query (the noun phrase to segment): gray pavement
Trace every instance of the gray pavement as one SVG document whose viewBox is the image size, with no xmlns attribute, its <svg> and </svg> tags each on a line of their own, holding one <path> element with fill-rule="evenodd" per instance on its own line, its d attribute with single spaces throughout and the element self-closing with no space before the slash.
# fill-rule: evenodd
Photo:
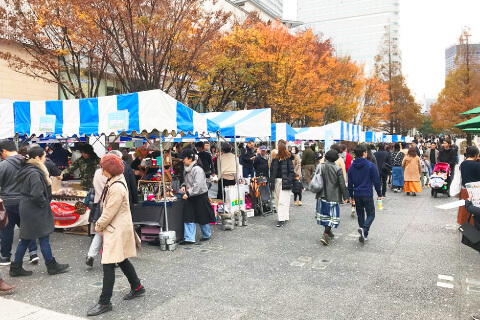
<svg viewBox="0 0 480 320">
<path fill-rule="evenodd" d="M 249 226 L 225 232 L 214 226 L 212 240 L 205 244 L 179 248 L 173 252 L 161 252 L 158 247 L 144 245 L 144 250 L 132 261 L 147 290 L 145 297 L 130 301 L 123 301 L 122 297 L 128 290 L 128 283 L 119 270 L 113 299 L 114 311 L 98 318 L 105 319 L 324 319 L 468 319 L 469 314 L 480 309 L 480 257 L 477 252 L 462 245 L 456 223 L 456 210 L 440 211 L 434 206 L 455 200 L 441 196 L 434 200 L 427 191 L 415 197 L 389 192 L 384 202 L 385 211 L 378 211 L 366 245 L 359 244 L 356 219 L 350 218 L 350 205 L 341 205 L 341 222 L 332 245 L 325 247 L 319 242 L 323 228 L 317 225 L 314 216 L 315 203 L 314 195 L 308 192 L 304 194 L 304 207 L 291 207 L 291 221 L 283 228 L 276 228 L 273 216 L 251 218 Z M 34 271 L 33 277 L 9 279 L 7 267 L 0 267 L 2 273 L 8 282 L 20 285 L 16 292 L 1 297 L 73 316 L 84 317 L 88 308 L 95 304 L 101 290 L 102 270 L 97 258 L 93 269 L 86 267 L 84 261 L 89 243 L 89 237 L 55 233 L 51 240 L 54 253 L 58 261 L 71 263 L 70 273 L 49 277 L 43 264 L 25 267 Z M 4 318 L 0 299 L 0 319 L 16 319 L 13 315 Z"/>
</svg>

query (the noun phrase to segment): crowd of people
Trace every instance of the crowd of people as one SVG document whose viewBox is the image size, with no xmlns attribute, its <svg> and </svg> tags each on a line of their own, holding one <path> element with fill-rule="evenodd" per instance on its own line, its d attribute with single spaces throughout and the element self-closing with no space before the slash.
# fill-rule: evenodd
<svg viewBox="0 0 480 320">
<path fill-rule="evenodd" d="M 332 144 L 325 154 L 313 144 L 300 151 L 297 145 L 290 147 L 281 139 L 271 151 L 266 144 L 257 145 L 251 140 L 241 147 L 237 157 L 232 144 L 226 143 L 210 147 L 210 143 L 178 144 L 167 148 L 162 158 L 159 150 L 142 146 L 131 152 L 113 150 L 99 158 L 90 144 L 76 145 L 70 152 L 61 143 L 44 149 L 34 144 L 18 150 L 12 141 L 0 141 L 0 194 L 10 221 L 1 231 L 0 265 L 10 265 L 10 277 L 31 276 L 32 272 L 23 268 L 23 259 L 28 249 L 30 263 L 39 263 L 37 239 L 49 276 L 68 271 L 69 265 L 58 263 L 53 255 L 49 236 L 54 230 L 53 212 L 50 208 L 52 177 L 60 179 L 79 179 L 82 188 L 89 191 L 89 200 L 92 241 L 87 253 L 85 263 L 92 268 L 96 257 L 102 250 L 103 286 L 98 303 L 87 312 L 92 317 L 112 310 L 111 298 L 115 279 L 114 267 L 118 265 L 129 281 L 132 290 L 123 298 L 127 301 L 146 293 L 129 259 L 135 256 L 140 241 L 133 227 L 131 211 L 139 202 L 138 180 L 151 179 L 158 173 L 142 163 L 147 159 L 164 159 L 162 165 L 172 169 L 180 183 L 178 189 L 186 203 L 184 214 L 184 237 L 179 244 L 196 244 L 196 224 L 200 225 L 202 236 L 199 241 L 208 241 L 211 237 L 210 223 L 215 222 L 215 215 L 208 196 L 211 181 L 218 181 L 217 199 L 225 198 L 224 187 L 236 185 L 238 168 L 244 178 L 266 177 L 273 195 L 276 212 L 276 227 L 284 227 L 290 219 L 291 197 L 293 192 L 295 206 L 302 206 L 302 195 L 316 175 L 320 175 L 324 186 L 316 195 L 316 223 L 323 227 L 322 244 L 329 245 L 340 222 L 340 205 L 350 203 L 353 217 L 357 217 L 360 243 L 368 240 L 370 228 L 375 218 L 374 191 L 379 202 L 387 196 L 388 189 L 414 196 L 430 186 L 428 180 L 439 162 L 448 163 L 450 169 L 447 180 L 449 186 L 454 175 L 454 169 L 459 161 L 457 149 L 450 139 L 442 136 L 442 141 L 414 141 L 409 144 L 402 142 L 391 144 L 361 144 L 350 149 L 344 144 Z M 466 149 L 465 160 L 460 167 L 463 187 L 470 181 L 480 181 L 480 163 L 476 162 L 479 155 L 478 147 L 471 146 Z M 20 227 L 19 242 L 12 260 L 12 251 L 15 225 Z M 0 276 L 0 291 L 12 290 L 15 286 L 7 284 Z M 462 208 L 459 212 L 459 221 L 463 221 L 466 215 Z M 466 199 L 466 191 L 462 189 L 460 196 Z"/>
</svg>

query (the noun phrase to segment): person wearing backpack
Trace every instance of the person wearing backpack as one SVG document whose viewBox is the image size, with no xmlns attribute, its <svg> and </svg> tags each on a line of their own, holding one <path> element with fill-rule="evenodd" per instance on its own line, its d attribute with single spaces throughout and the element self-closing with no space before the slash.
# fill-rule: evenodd
<svg viewBox="0 0 480 320">
<path fill-rule="evenodd" d="M 358 222 L 359 226 L 358 231 L 360 235 L 359 242 L 364 243 L 367 239 L 372 222 L 373 223 L 375 216 L 375 206 L 373 196 L 373 188 L 374 186 L 378 196 L 378 200 L 382 200 L 381 186 L 377 168 L 374 164 L 367 160 L 367 148 L 363 145 L 358 145 L 354 151 L 356 158 L 349 169 L 348 178 L 348 192 L 350 197 L 351 203 L 355 205 L 358 218 Z"/>
<path fill-rule="evenodd" d="M 322 168 L 315 174 L 319 174 L 324 184 L 322 190 L 316 193 L 316 197 L 317 201 L 316 206 L 316 216 L 317 224 L 325 227 L 325 228 L 321 242 L 326 246 L 330 244 L 330 240 L 335 236 L 331 230 L 333 228 L 337 228 L 339 224 L 340 210 L 339 204 L 342 202 L 347 203 L 349 198 L 343 174 L 343 170 L 334 163 L 339 159 L 339 155 L 337 151 L 332 149 L 325 154 L 325 163 L 318 165 Z"/>
</svg>

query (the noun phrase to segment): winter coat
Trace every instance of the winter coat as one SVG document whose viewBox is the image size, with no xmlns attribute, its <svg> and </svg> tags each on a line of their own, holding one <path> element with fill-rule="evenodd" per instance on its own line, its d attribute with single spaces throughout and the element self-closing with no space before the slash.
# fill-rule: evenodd
<svg viewBox="0 0 480 320">
<path fill-rule="evenodd" d="M 350 197 L 373 197 L 373 187 L 375 187 L 378 197 L 382 197 L 380 180 L 377 169 L 373 163 L 369 161 L 365 158 L 356 158 L 349 169 L 348 176 L 348 192 Z"/>
<path fill-rule="evenodd" d="M 303 190 L 303 185 L 301 181 L 296 179 L 294 179 L 293 182 L 292 192 L 295 194 L 301 194 Z"/>
<path fill-rule="evenodd" d="M 44 164 L 35 159 L 30 159 L 20 170 L 18 174 L 18 180 L 21 186 L 19 211 L 21 222 L 19 239 L 39 239 L 47 236 L 54 231 L 54 219 L 50 204 L 51 198 L 51 181 L 49 177 L 48 172 Z"/>
<path fill-rule="evenodd" d="M 253 160 L 250 160 L 251 158 L 255 156 L 252 149 L 250 149 L 247 145 L 241 152 L 240 159 L 241 157 L 241 163 L 243 167 L 248 168 L 253 168 Z"/>
<path fill-rule="evenodd" d="M 261 176 L 268 177 L 269 171 L 268 160 L 268 156 L 267 156 L 264 158 L 261 154 L 257 154 L 257 155 L 254 161 L 255 176 L 257 177 Z"/>
<path fill-rule="evenodd" d="M 189 167 L 185 166 L 184 175 L 184 181 L 183 186 L 185 186 L 186 192 L 188 197 L 200 195 L 204 193 L 208 192 L 208 186 L 207 186 L 205 173 L 201 166 L 200 166 L 194 161 Z"/>
<path fill-rule="evenodd" d="M 80 172 L 81 185 L 84 190 L 89 190 L 92 186 L 94 174 L 96 170 L 99 163 L 98 159 L 89 158 L 87 159 L 81 157 L 74 161 L 71 166 L 63 171 L 63 174 L 70 174 L 79 168 Z"/>
<path fill-rule="evenodd" d="M 420 181 L 420 178 L 422 170 L 419 156 L 411 157 L 407 155 L 403 160 L 402 164 L 402 168 L 404 168 L 404 181 Z"/>
<path fill-rule="evenodd" d="M 429 161 L 431 160 L 431 155 L 432 149 L 430 148 L 431 149 L 426 149 L 428 150 L 424 153 L 426 154 Z M 434 149 L 435 153 L 435 163 L 434 163 L 435 165 L 438 161 L 438 159 L 439 151 L 437 149 Z"/>
<path fill-rule="evenodd" d="M 215 172 L 215 170 L 213 160 L 211 154 L 205 151 L 201 151 L 203 152 L 199 152 L 198 155 L 202 164 L 202 166 L 206 175 L 210 175 Z"/>
<path fill-rule="evenodd" d="M 457 152 L 452 148 L 447 149 L 449 150 L 443 149 L 440 151 L 437 159 L 438 161 L 437 163 L 443 162 L 444 163 L 448 163 L 450 166 L 451 171 L 452 169 L 452 173 L 457 162 Z"/>
<path fill-rule="evenodd" d="M 334 163 L 327 160 L 322 166 L 322 175 L 324 183 L 324 187 L 321 192 L 316 194 L 316 199 L 321 198 L 328 202 L 332 202 L 341 203 L 344 199 L 348 199 L 348 194 L 344 177 L 342 169 Z"/>
<path fill-rule="evenodd" d="M 20 155 L 14 155 L 8 157 L 4 160 L 0 162 L 0 197 L 3 201 L 5 205 L 18 205 L 20 201 L 20 193 L 21 185 L 17 179 L 19 171 L 21 168 L 22 159 L 24 159 L 24 157 Z"/>
<path fill-rule="evenodd" d="M 302 161 L 299 155 L 295 153 L 293 162 L 295 174 L 299 176 L 300 178 L 302 177 L 301 166 L 301 161 Z"/>
<path fill-rule="evenodd" d="M 124 172 L 123 174 L 126 181 L 129 193 L 129 201 L 131 205 L 138 204 L 138 186 L 136 178 L 132 168 L 126 163 L 124 163 Z"/>
<path fill-rule="evenodd" d="M 293 181 L 295 177 L 293 162 L 293 157 L 281 161 L 277 158 L 273 159 L 271 164 L 270 171 L 270 186 L 271 190 L 275 190 L 275 180 L 277 175 L 277 171 L 281 169 L 282 177 L 282 190 L 291 190 L 293 187 Z"/>
<path fill-rule="evenodd" d="M 335 165 L 336 165 L 342 169 L 343 176 L 345 182 L 347 179 L 347 173 L 345 165 L 345 163 L 341 157 L 340 157 L 335 161 Z M 325 158 L 323 158 L 320 160 L 320 164 L 325 164 L 323 163 L 327 162 Z"/>
<path fill-rule="evenodd" d="M 110 179 L 107 183 L 106 187 L 108 190 L 102 203 L 102 213 L 95 226 L 95 230 L 102 233 L 103 239 L 102 264 L 120 263 L 126 259 L 136 256 L 136 244 L 130 208 L 128 192 L 125 179 L 123 175 L 118 175 Z"/>
<path fill-rule="evenodd" d="M 384 150 L 380 150 L 375 153 L 375 157 L 377 162 L 377 167 L 379 171 L 380 175 L 388 175 L 390 170 L 383 170 L 383 167 L 384 163 L 385 163 L 391 166 L 392 165 L 392 161 L 390 152 Z"/>
<path fill-rule="evenodd" d="M 303 151 L 301 164 L 302 166 L 309 165 L 314 165 L 315 163 L 315 152 L 309 147 L 308 147 Z"/>
<path fill-rule="evenodd" d="M 427 160 L 421 159 L 421 165 L 423 174 L 424 173 L 428 173 L 430 169 L 430 162 Z"/>
<path fill-rule="evenodd" d="M 46 159 L 45 165 L 48 171 L 50 176 L 52 176 L 57 177 L 61 175 L 62 171 L 59 169 L 57 167 L 53 161 L 51 159 L 47 158 Z"/>
</svg>

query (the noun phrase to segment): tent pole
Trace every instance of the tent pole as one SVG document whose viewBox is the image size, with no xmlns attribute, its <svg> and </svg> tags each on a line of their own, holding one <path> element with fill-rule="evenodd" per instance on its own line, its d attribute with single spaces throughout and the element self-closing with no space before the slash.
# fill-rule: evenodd
<svg viewBox="0 0 480 320">
<path fill-rule="evenodd" d="M 240 193 L 239 178 L 239 165 L 237 159 L 238 150 L 236 138 L 236 135 L 234 135 L 235 156 L 236 164 L 236 178 L 237 188 L 237 192 L 239 207 L 239 212 L 241 212 L 241 202 Z"/>
<path fill-rule="evenodd" d="M 164 163 L 163 144 L 163 136 L 161 136 L 160 144 L 161 160 L 160 167 L 161 165 L 162 175 L 162 180 L 164 195 L 164 203 L 165 223 L 165 228 L 167 232 L 169 231 L 168 228 L 168 221 L 167 208 L 166 199 L 167 195 L 166 191 L 165 178 L 164 169 L 165 171 Z"/>
<path fill-rule="evenodd" d="M 222 153 L 220 139 L 220 133 L 221 132 L 217 131 L 217 147 L 219 150 L 219 161 L 220 166 L 219 170 L 219 174 L 218 176 L 222 175 L 222 179 L 223 179 L 222 168 Z M 218 185 L 220 185 L 220 181 L 222 182 L 222 190 L 220 191 L 222 196 L 223 209 L 224 207 L 225 209 L 224 193 L 223 188 L 224 190 L 223 180 L 222 180 L 221 181 L 219 177 Z M 223 212 L 224 213 L 225 213 L 224 209 Z"/>
</svg>

